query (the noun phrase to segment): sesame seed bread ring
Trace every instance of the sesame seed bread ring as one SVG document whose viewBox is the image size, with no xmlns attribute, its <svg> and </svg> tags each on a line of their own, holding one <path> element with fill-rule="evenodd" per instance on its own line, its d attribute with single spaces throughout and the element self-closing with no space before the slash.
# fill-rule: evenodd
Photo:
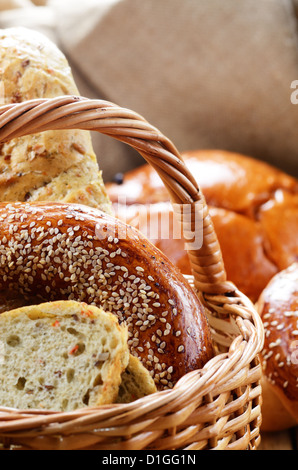
<svg viewBox="0 0 298 470">
<path fill-rule="evenodd" d="M 67 411 L 112 403 L 117 399 L 122 376 L 129 362 L 129 353 L 127 343 L 127 327 L 119 324 L 115 316 L 96 307 L 72 301 L 48 302 L 37 306 L 29 306 L 0 314 L 0 334 L 4 355 L 0 363 L 0 402 L 1 406 L 23 409 L 43 409 L 59 411 Z"/>
<path fill-rule="evenodd" d="M 258 309 L 264 324 L 265 336 L 264 348 L 262 352 L 262 363 L 264 375 L 263 380 L 264 395 L 262 412 L 263 416 L 263 429 L 269 431 L 285 429 L 298 423 L 298 263 L 295 263 L 275 276 L 264 290 L 258 302 Z"/>
<path fill-rule="evenodd" d="M 45 301 L 74 300 L 96 305 L 117 315 L 121 324 L 124 320 L 128 327 L 130 353 L 139 357 L 143 364 L 151 373 L 159 389 L 173 386 L 177 380 L 191 370 L 200 369 L 213 355 L 212 342 L 203 306 L 183 276 L 164 255 L 136 230 L 115 218 L 95 209 L 73 204 L 36 202 L 38 203 L 0 203 L 0 290 L 9 290 L 25 296 L 41 296 Z"/>
</svg>

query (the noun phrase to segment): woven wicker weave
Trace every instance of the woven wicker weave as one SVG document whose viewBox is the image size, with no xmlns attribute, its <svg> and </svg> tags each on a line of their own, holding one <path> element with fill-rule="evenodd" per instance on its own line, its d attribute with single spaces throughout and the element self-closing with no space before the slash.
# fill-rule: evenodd
<svg viewBox="0 0 298 470">
<path fill-rule="evenodd" d="M 172 202 L 176 204 L 188 204 L 194 212 L 199 202 L 203 210 L 203 247 L 189 251 L 194 276 L 189 277 L 202 301 L 210 311 L 209 320 L 218 353 L 203 369 L 191 372 L 182 378 L 172 390 L 166 390 L 128 404 L 107 405 L 94 409 L 86 408 L 68 413 L 0 408 L 0 440 L 2 448 L 41 449 L 83 449 L 120 450 L 227 449 L 232 450 L 257 449 L 260 439 L 261 409 L 260 365 L 258 355 L 263 345 L 263 327 L 258 315 L 250 301 L 231 283 L 227 281 L 218 241 L 208 211 L 204 197 L 173 144 L 143 118 L 130 110 L 121 108 L 109 102 L 72 96 L 67 96 L 46 100 L 34 100 L 23 103 L 0 107 L 0 143 L 20 136 L 55 129 L 86 129 L 101 132 L 130 145 L 139 152 L 158 173 L 168 190 Z"/>
</svg>

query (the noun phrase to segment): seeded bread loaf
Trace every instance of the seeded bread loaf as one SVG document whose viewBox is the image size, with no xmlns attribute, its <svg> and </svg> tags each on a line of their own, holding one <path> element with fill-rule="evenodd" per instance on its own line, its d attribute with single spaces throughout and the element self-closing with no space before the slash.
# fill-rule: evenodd
<svg viewBox="0 0 298 470">
<path fill-rule="evenodd" d="M 0 365 L 0 405 L 22 409 L 35 408 L 49 409 L 57 411 L 68 411 L 89 406 L 95 406 L 113 402 L 117 399 L 121 376 L 128 363 L 129 357 L 127 342 L 127 330 L 125 326 L 120 326 L 115 316 L 96 307 L 72 301 L 54 302 L 20 308 L 0 315 L 0 334 L 2 350 Z"/>
<path fill-rule="evenodd" d="M 15 139 L 0 146 L 0 201 L 41 201 L 45 200 L 71 202 L 75 202 L 99 208 L 106 212 L 111 212 L 110 203 L 106 193 L 101 174 L 92 146 L 90 133 L 86 131 L 76 130 L 66 131 L 50 131 Z M 57 97 L 63 95 L 75 95 L 79 94 L 66 58 L 54 44 L 40 33 L 23 28 L 11 28 L 0 31 L 0 100 L 5 104 L 20 102 L 32 99 Z"/>
</svg>

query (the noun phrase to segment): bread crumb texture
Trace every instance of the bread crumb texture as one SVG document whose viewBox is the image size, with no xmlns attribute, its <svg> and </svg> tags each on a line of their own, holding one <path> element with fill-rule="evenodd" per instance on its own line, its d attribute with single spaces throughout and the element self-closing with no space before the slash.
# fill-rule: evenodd
<svg viewBox="0 0 298 470">
<path fill-rule="evenodd" d="M 90 407 L 115 402 L 117 398 L 122 374 L 128 365 L 129 355 L 127 344 L 127 328 L 119 325 L 115 316 L 96 307 L 73 301 L 59 301 L 17 309 L 0 315 L 0 333 L 3 354 L 0 363 L 0 405 L 22 409 L 42 409 L 60 411 L 69 411 L 79 408 Z"/>
<path fill-rule="evenodd" d="M 107 213 L 111 213 L 111 205 L 105 189 L 102 177 L 92 145 L 91 136 L 88 131 L 75 130 L 49 131 L 29 136 L 21 137 L 0 145 L 0 201 L 55 201 L 80 203 L 99 208 Z M 79 95 L 71 70 L 63 53 L 49 40 L 38 32 L 20 28 L 0 29 L 0 80 L 3 88 L 4 104 L 18 103 L 33 99 L 58 97 L 64 95 Z"/>
<path fill-rule="evenodd" d="M 129 403 L 145 396 L 155 393 L 157 390 L 155 383 L 148 371 L 142 364 L 138 358 L 130 354 L 130 357 L 128 365 L 124 372 L 122 373 L 121 382 L 119 389 L 119 393 L 116 400 L 117 403 Z"/>
</svg>

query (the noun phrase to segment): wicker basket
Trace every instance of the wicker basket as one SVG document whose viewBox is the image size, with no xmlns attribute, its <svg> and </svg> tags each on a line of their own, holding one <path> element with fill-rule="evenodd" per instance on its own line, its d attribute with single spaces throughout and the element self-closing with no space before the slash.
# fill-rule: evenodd
<svg viewBox="0 0 298 470">
<path fill-rule="evenodd" d="M 222 449 L 233 450 L 256 449 L 260 442 L 261 406 L 261 368 L 258 355 L 263 345 L 263 326 L 251 302 L 231 283 L 227 281 L 218 241 L 208 211 L 204 197 L 173 144 L 143 118 L 130 110 L 121 108 L 109 102 L 72 96 L 66 96 L 58 98 L 34 100 L 23 103 L 4 106 L 0 108 L 1 121 L 0 142 L 5 142 L 20 136 L 56 129 L 85 129 L 98 131 L 128 144 L 138 151 L 158 173 L 166 186 L 172 202 L 176 204 L 188 204 L 193 213 L 200 202 L 203 209 L 203 247 L 189 251 L 194 276 L 189 277 L 202 301 L 209 311 L 209 321 L 218 354 L 201 370 L 193 371 L 182 377 L 173 389 L 159 392 L 128 404 L 106 405 L 95 409 L 87 408 L 66 413 L 35 410 L 20 410 L 0 408 L 0 448 L 68 450 L 81 449 L 120 450 L 181 450 Z"/>
</svg>

